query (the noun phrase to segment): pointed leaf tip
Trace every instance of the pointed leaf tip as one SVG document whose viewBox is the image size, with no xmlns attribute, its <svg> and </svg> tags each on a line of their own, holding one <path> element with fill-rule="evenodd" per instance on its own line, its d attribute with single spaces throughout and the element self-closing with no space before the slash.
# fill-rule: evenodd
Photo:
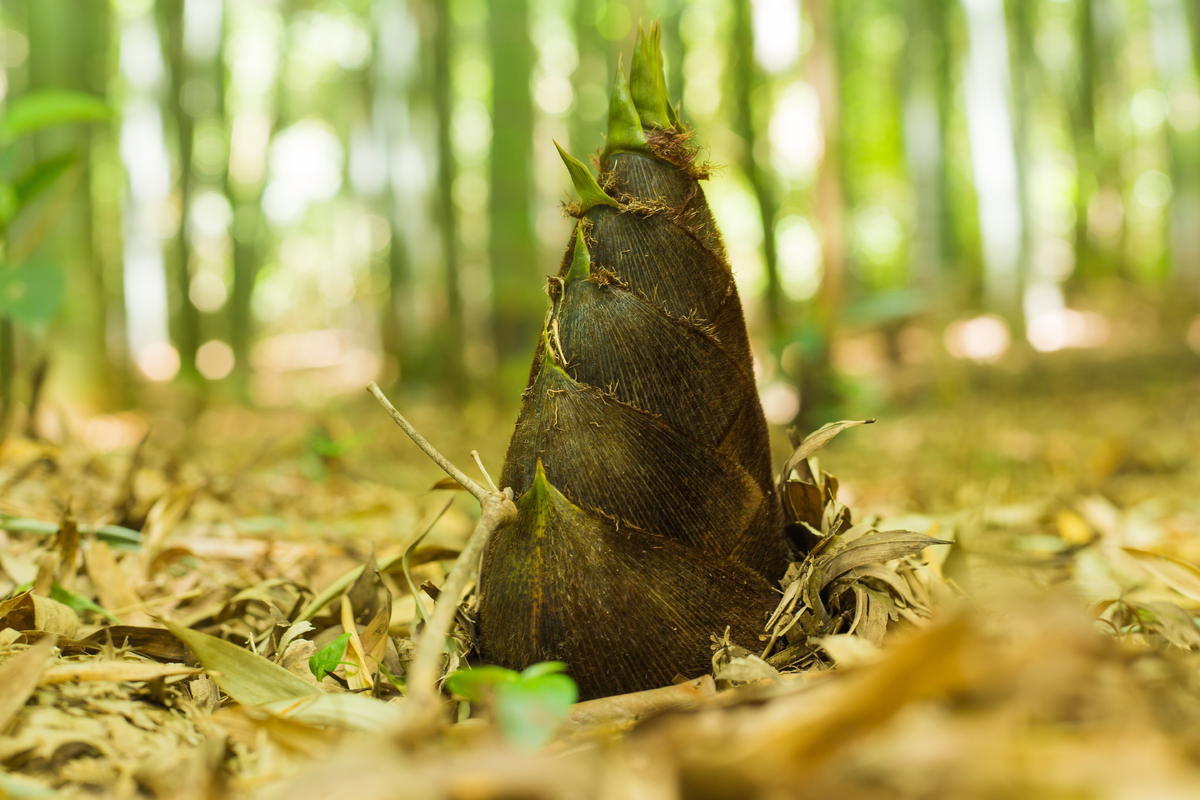
<svg viewBox="0 0 1200 800">
<path fill-rule="evenodd" d="M 582 224 L 577 226 L 577 234 L 574 252 L 571 264 L 565 278 L 565 282 L 569 283 L 576 280 L 587 280 L 590 276 L 590 254 L 588 250 Z"/>
<path fill-rule="evenodd" d="M 619 208 L 619 204 L 602 189 L 596 179 L 585 165 L 566 152 L 555 142 L 556 147 L 570 175 L 576 192 L 580 198 L 580 213 L 584 213 L 596 205 L 608 205 Z"/>
<path fill-rule="evenodd" d="M 610 102 L 607 137 L 603 158 L 606 162 L 611 154 L 622 151 L 649 152 L 641 121 L 631 95 L 629 83 L 620 60 Z"/>
<path fill-rule="evenodd" d="M 672 127 L 679 123 L 667 96 L 660 40 L 661 31 L 656 20 L 647 35 L 640 27 L 631 64 L 630 83 L 631 96 L 643 127 Z"/>
<path fill-rule="evenodd" d="M 546 521 L 552 509 L 554 489 L 546 476 L 542 462 L 540 458 L 536 461 L 535 474 L 528 490 L 518 501 L 519 514 L 529 516 L 537 535 L 545 534 Z"/>
</svg>

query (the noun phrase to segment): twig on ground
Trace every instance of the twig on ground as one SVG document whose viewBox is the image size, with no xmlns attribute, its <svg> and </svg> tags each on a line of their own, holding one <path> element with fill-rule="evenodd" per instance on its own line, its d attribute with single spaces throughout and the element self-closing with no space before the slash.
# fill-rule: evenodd
<svg viewBox="0 0 1200 800">
<path fill-rule="evenodd" d="M 366 388 L 380 402 L 394 420 L 423 451 L 451 477 L 482 504 L 489 492 L 472 480 L 437 451 L 399 412 L 384 395 L 375 382 L 370 382 Z"/>
<path fill-rule="evenodd" d="M 509 493 L 496 492 L 487 494 L 482 503 L 482 514 L 478 524 L 454 564 L 441 589 L 440 595 L 428 625 L 421 635 L 410 673 L 409 696 L 414 700 L 419 692 L 436 697 L 443 645 L 454 618 L 460 597 L 484 552 L 487 542 L 496 530 L 516 520 L 516 506 L 509 497 Z"/>
<path fill-rule="evenodd" d="M 396 734 L 402 738 L 412 737 L 427 725 L 436 725 L 439 693 L 438 682 L 445 641 L 453 622 L 461 595 L 473 574 L 491 536 L 495 531 L 516 520 L 517 512 L 511 488 L 500 491 L 487 491 L 471 480 L 446 459 L 413 428 L 386 398 L 373 381 L 367 388 L 385 408 L 395 421 L 426 454 L 481 503 L 481 517 L 443 584 L 432 615 L 421 635 L 408 677 L 408 703 L 411 710 L 404 729 Z"/>
<path fill-rule="evenodd" d="M 472 450 L 471 455 L 487 481 L 492 490 L 498 492 L 500 491 L 483 464 L 480 456 L 477 450 Z"/>
</svg>

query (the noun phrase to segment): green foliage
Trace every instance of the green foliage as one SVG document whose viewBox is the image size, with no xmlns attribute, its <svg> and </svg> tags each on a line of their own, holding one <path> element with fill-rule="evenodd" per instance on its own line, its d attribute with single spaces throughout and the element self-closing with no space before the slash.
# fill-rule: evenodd
<svg viewBox="0 0 1200 800">
<path fill-rule="evenodd" d="M 323 648 L 316 652 L 309 660 L 309 668 L 319 683 L 326 675 L 331 673 L 340 665 L 347 663 L 342 660 L 350 637 L 350 633 L 343 633 Z"/>
<path fill-rule="evenodd" d="M 398 691 L 403 694 L 407 694 L 407 688 L 405 682 L 400 678 L 391 673 L 382 662 L 376 660 L 376 666 L 380 674 Z"/>
<path fill-rule="evenodd" d="M 494 666 L 486 666 L 456 672 L 447 679 L 446 685 L 456 695 L 474 703 L 490 703 L 498 726 L 508 741 L 524 749 L 536 749 L 548 743 L 578 697 L 578 690 L 574 681 L 565 673 L 566 665 L 561 662 L 550 661 L 535 664 L 520 672 Z"/>
<path fill-rule="evenodd" d="M 65 295 L 65 282 L 63 272 L 57 265 L 37 262 L 28 262 L 19 266 L 0 270 L 0 315 L 24 325 L 37 325 L 49 322 L 59 310 Z"/>
<path fill-rule="evenodd" d="M 0 143 L 7 144 L 21 137 L 49 127 L 67 124 L 108 119 L 112 112 L 106 102 L 92 95 L 78 92 L 56 91 L 44 91 L 21 96 L 11 102 L 0 126 Z"/>
<path fill-rule="evenodd" d="M 0 125 L 0 145 L 7 145 L 22 137 L 55 126 L 106 119 L 112 114 L 108 103 L 87 93 L 63 91 L 43 91 L 20 96 L 10 103 Z M 47 323 L 58 313 L 65 296 L 65 277 L 59 265 L 28 262 L 17 266 L 0 267 L 0 318 L 30 327 Z M 12 182 L 0 182 L 0 235 L 10 221 L 79 160 L 78 154 L 67 152 L 38 161 Z"/>
<path fill-rule="evenodd" d="M 415 603 L 416 618 L 422 624 L 427 624 L 429 620 L 429 615 L 420 596 L 420 592 L 412 578 L 410 568 L 410 560 L 416 549 L 432 529 L 431 525 L 418 537 L 412 543 L 404 552 L 402 560 L 402 571 L 407 585 Z"/>
<path fill-rule="evenodd" d="M 359 445 L 358 437 L 350 436 L 333 439 L 322 431 L 318 431 L 309 439 L 309 447 L 313 454 L 323 459 L 333 459 L 341 457 L 355 448 Z"/>
<path fill-rule="evenodd" d="M 53 183 L 81 159 L 76 153 L 68 152 L 45 159 L 35 164 L 18 177 L 13 185 L 16 203 L 14 211 L 19 211 L 29 204 L 34 198 Z M 10 217 L 0 216 L 0 220 L 5 221 Z"/>
<path fill-rule="evenodd" d="M 14 217 L 21 206 L 19 194 L 19 190 L 11 184 L 4 182 L 0 182 L 0 227 L 6 225 L 8 221 Z"/>
</svg>

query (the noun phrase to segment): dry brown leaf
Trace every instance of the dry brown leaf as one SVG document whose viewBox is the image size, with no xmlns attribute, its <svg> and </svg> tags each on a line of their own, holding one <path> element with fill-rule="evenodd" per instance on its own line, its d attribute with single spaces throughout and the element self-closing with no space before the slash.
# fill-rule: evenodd
<svg viewBox="0 0 1200 800">
<path fill-rule="evenodd" d="M 1092 541 L 1096 535 L 1091 526 L 1079 515 L 1069 509 L 1060 509 L 1055 517 L 1056 527 L 1060 537 L 1068 544 L 1074 546 L 1083 546 Z"/>
<path fill-rule="evenodd" d="M 72 682 L 105 682 L 144 681 L 202 673 L 203 669 L 167 664 L 92 660 L 54 666 L 46 670 L 41 677 L 40 685 L 48 685 Z"/>
<path fill-rule="evenodd" d="M 794 469 L 800 464 L 827 444 L 841 432 L 851 427 L 873 423 L 873 418 L 868 420 L 842 421 L 826 424 L 816 431 L 808 435 L 795 450 L 786 462 L 781 474 L 781 483 L 786 482 Z"/>
<path fill-rule="evenodd" d="M 324 726 L 378 733 L 400 724 L 403 720 L 404 714 L 401 706 L 373 698 L 368 695 L 350 692 L 320 693 L 320 694 L 263 704 L 261 708 L 283 718 L 308 725 Z"/>
<path fill-rule="evenodd" d="M 364 628 L 359 635 L 367 662 L 373 665 L 377 670 L 379 664 L 383 662 L 389 641 L 388 631 L 391 609 L 386 605 L 379 608 L 375 616 Z"/>
<path fill-rule="evenodd" d="M 782 483 L 783 497 L 787 505 L 788 516 L 792 521 L 807 523 L 815 529 L 820 529 L 825 506 L 825 493 L 822 487 L 805 481 L 789 480 Z"/>
<path fill-rule="evenodd" d="M 0 665 L 0 717 L 0 734 L 4 733 L 16 717 L 36 688 L 55 651 L 55 637 L 48 636 L 22 653 Z"/>
<path fill-rule="evenodd" d="M 714 675 L 717 681 L 727 681 L 731 683 L 752 683 L 761 680 L 776 682 L 781 680 L 778 671 L 764 660 L 754 655 L 733 658 Z"/>
<path fill-rule="evenodd" d="M 375 616 L 381 604 L 379 588 L 380 584 L 373 543 L 370 552 L 363 565 L 362 570 L 352 585 L 347 589 L 346 596 L 349 600 L 353 608 L 356 622 L 366 622 Z"/>
<path fill-rule="evenodd" d="M 1200 568 L 1169 554 L 1152 552 L 1133 548 L 1122 548 L 1123 552 L 1130 556 L 1142 567 L 1176 591 L 1193 600 L 1200 601 Z"/>
<path fill-rule="evenodd" d="M 873 663 L 879 660 L 882 652 L 878 646 L 866 637 L 849 634 L 840 634 L 822 637 L 812 637 L 809 641 L 825 650 L 839 667 L 856 667 Z"/>
<path fill-rule="evenodd" d="M 571 707 L 570 715 L 564 725 L 568 730 L 581 730 L 605 726 L 624 721 L 636 721 L 670 709 L 680 709 L 695 706 L 703 700 L 716 694 L 715 681 L 707 675 L 684 683 L 645 691 L 596 699 L 578 703 Z"/>
<path fill-rule="evenodd" d="M 310 658 L 317 652 L 316 644 L 306 639 L 298 639 L 290 642 L 286 645 L 278 662 L 285 669 L 310 683 L 316 686 L 317 682 L 309 665 Z"/>
<path fill-rule="evenodd" d="M 149 510 L 143 531 L 141 556 L 143 573 L 147 579 L 152 578 L 155 570 L 160 566 L 158 558 L 163 549 L 167 538 L 190 508 L 195 499 L 195 492 L 192 487 L 180 486 L 174 488 L 158 500 Z"/>
<path fill-rule="evenodd" d="M 343 657 L 345 677 L 350 690 L 354 691 L 374 688 L 374 674 L 377 664 L 372 662 L 366 657 L 365 650 L 354 621 L 353 606 L 348 595 L 342 597 L 341 612 L 342 629 L 350 634 Z"/>
<path fill-rule="evenodd" d="M 77 642 L 63 643 L 62 647 L 66 652 L 76 645 L 89 648 L 93 651 L 107 646 L 111 643 L 113 647 L 128 650 L 155 661 L 173 663 L 181 663 L 187 660 L 190 650 L 172 632 L 160 627 L 153 627 L 120 625 L 103 628 Z"/>
<path fill-rule="evenodd" d="M 202 674 L 187 684 L 192 700 L 196 707 L 201 713 L 210 714 L 220 705 L 220 693 L 217 685 L 208 674 Z"/>
<path fill-rule="evenodd" d="M 105 542 L 97 540 L 92 542 L 84 551 L 85 566 L 96 590 L 100 605 L 127 624 L 133 626 L 149 626 L 151 618 L 141 607 L 143 601 L 129 585 L 125 575 Z"/>
<path fill-rule="evenodd" d="M 831 557 L 821 569 L 823 578 L 828 582 L 854 568 L 887 561 L 919 552 L 929 546 L 939 544 L 951 545 L 951 542 L 935 539 L 924 534 L 908 531 L 873 531 L 858 538 Z"/>
<path fill-rule="evenodd" d="M 68 503 L 58 530 L 55 540 L 54 549 L 58 555 L 59 562 L 57 570 L 57 580 L 60 585 L 69 590 L 73 590 L 77 566 L 76 565 L 80 542 L 79 527 Z"/>
<path fill-rule="evenodd" d="M 41 553 L 37 560 L 37 574 L 31 591 L 35 595 L 41 597 L 49 597 L 52 592 L 58 565 L 58 559 L 54 551 L 48 550 Z"/>
<path fill-rule="evenodd" d="M 58 634 L 72 639 L 80 628 L 80 621 L 76 613 L 68 607 L 49 598 L 28 591 L 0 602 L 0 628 L 10 627 L 20 631 L 37 631 Z"/>
</svg>

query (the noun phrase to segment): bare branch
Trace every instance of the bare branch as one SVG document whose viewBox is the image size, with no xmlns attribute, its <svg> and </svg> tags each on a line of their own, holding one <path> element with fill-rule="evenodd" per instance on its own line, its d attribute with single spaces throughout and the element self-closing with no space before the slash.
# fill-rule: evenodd
<svg viewBox="0 0 1200 800">
<path fill-rule="evenodd" d="M 477 450 L 472 450 L 471 454 L 477 465 L 481 471 L 492 491 L 496 492 L 500 491 L 483 464 L 480 456 Z"/>
<path fill-rule="evenodd" d="M 489 492 L 472 480 L 437 451 L 399 412 L 384 395 L 375 382 L 371 382 L 367 387 L 368 391 L 373 394 L 394 420 L 423 451 L 451 477 L 483 505 Z"/>
<path fill-rule="evenodd" d="M 395 421 L 424 452 L 481 503 L 481 517 L 443 584 L 432 615 L 419 638 L 415 655 L 408 673 L 407 712 L 403 726 L 393 734 L 400 740 L 418 739 L 441 723 L 438 685 L 447 636 L 453 624 L 459 601 L 482 558 L 488 542 L 495 531 L 515 521 L 518 517 L 512 490 L 487 491 L 466 476 L 429 444 L 386 398 L 373 381 L 367 388 L 385 408 Z M 476 451 L 471 452 L 490 484 L 495 488 Z"/>
<path fill-rule="evenodd" d="M 459 600 L 469 580 L 475 574 L 475 566 L 482 557 L 488 541 L 495 531 L 516 520 L 518 511 L 510 496 L 512 491 L 505 493 L 496 492 L 487 494 L 482 503 L 482 514 L 478 524 L 454 564 L 442 587 L 433 613 L 418 642 L 417 649 L 409 674 L 408 689 L 409 699 L 419 703 L 433 701 L 438 695 L 437 681 L 440 676 L 445 639 L 452 626 Z"/>
</svg>

